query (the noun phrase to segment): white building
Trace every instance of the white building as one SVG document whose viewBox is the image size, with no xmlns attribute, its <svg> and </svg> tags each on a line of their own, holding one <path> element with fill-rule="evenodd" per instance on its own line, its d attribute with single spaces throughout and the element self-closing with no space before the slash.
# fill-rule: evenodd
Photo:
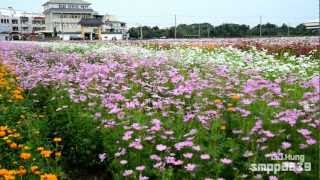
<svg viewBox="0 0 320 180">
<path fill-rule="evenodd" d="M 77 39 L 92 39 L 111 40 L 113 39 L 120 40 L 126 37 L 127 32 L 125 23 L 117 21 L 110 21 L 109 16 L 104 16 L 97 13 L 90 7 L 91 3 L 89 3 L 83 0 L 50 0 L 43 4 L 46 26 L 46 30 L 45 32 L 53 34 L 56 32 L 59 37 L 64 40 Z M 91 19 L 97 19 L 102 23 L 95 22 L 95 24 L 104 24 L 94 27 L 86 27 L 84 33 L 79 22 L 83 19 L 88 19 L 91 23 Z M 103 32 L 100 32 L 98 37 L 97 33 L 98 29 Z"/>
<path fill-rule="evenodd" d="M 43 5 L 46 25 L 46 31 L 52 33 L 56 31 L 60 37 L 64 37 L 66 39 L 70 39 L 70 37 L 80 37 L 80 28 L 79 21 L 83 18 L 91 18 L 94 12 L 90 7 L 91 4 L 85 1 L 81 0 L 49 0 Z"/>
<path fill-rule="evenodd" d="M 114 16 L 109 15 L 105 15 L 103 21 L 104 19 L 104 24 L 102 28 L 103 30 L 102 35 L 102 39 L 105 40 L 120 40 L 127 39 L 128 37 L 128 29 L 125 22 L 118 21 Z"/>
<path fill-rule="evenodd" d="M 45 30 L 45 19 L 43 15 L 38 13 L 32 13 L 23 11 L 19 11 L 10 7 L 7 9 L 0 9 L 0 40 L 19 39 L 23 37 L 27 37 L 35 34 L 39 31 L 41 31 Z"/>
<path fill-rule="evenodd" d="M 315 29 L 320 30 L 320 19 L 315 19 L 315 20 L 307 22 L 308 23 L 304 23 L 304 25 L 305 25 L 307 29 Z"/>
</svg>

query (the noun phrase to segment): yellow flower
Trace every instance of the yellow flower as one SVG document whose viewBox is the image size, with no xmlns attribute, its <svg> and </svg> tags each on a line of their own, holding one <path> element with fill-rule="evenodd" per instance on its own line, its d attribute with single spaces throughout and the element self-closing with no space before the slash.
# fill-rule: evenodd
<svg viewBox="0 0 320 180">
<path fill-rule="evenodd" d="M 62 138 L 58 137 L 56 137 L 52 140 L 57 143 L 58 143 L 62 141 Z"/>
<path fill-rule="evenodd" d="M 24 146 L 23 149 L 26 150 L 30 150 L 30 147 L 28 146 Z"/>
<path fill-rule="evenodd" d="M 53 174 L 44 174 L 40 176 L 40 179 L 43 180 L 58 180 L 57 176 Z"/>
<path fill-rule="evenodd" d="M 233 107 L 230 107 L 226 110 L 230 112 L 235 112 L 237 110 Z"/>
<path fill-rule="evenodd" d="M 60 152 L 55 152 L 55 156 L 57 157 L 61 157 L 62 153 Z"/>
<path fill-rule="evenodd" d="M 215 98 L 214 103 L 218 104 L 222 103 L 222 100 L 218 99 L 216 99 Z"/>
<path fill-rule="evenodd" d="M 0 126 L 0 131 L 5 131 L 9 128 L 7 126 Z"/>
<path fill-rule="evenodd" d="M 41 150 L 41 155 L 46 158 L 50 157 L 52 153 L 52 151 L 48 150 L 43 150 L 42 152 Z"/>
<path fill-rule="evenodd" d="M 9 145 L 13 142 L 9 139 L 7 141 L 6 139 L 6 144 Z"/>
<path fill-rule="evenodd" d="M 21 159 L 26 160 L 30 159 L 32 156 L 30 153 L 21 153 L 20 156 Z"/>
</svg>

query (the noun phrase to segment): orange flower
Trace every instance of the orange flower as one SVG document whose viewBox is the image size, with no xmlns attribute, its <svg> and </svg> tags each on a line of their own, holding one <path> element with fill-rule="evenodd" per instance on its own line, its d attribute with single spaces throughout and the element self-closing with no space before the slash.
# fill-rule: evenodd
<svg viewBox="0 0 320 180">
<path fill-rule="evenodd" d="M 39 152 L 43 151 L 45 149 L 42 147 L 38 147 L 37 150 Z"/>
<path fill-rule="evenodd" d="M 234 95 L 233 96 L 232 94 L 231 99 L 236 101 L 240 100 L 241 96 L 240 98 L 240 95 L 236 94 Z"/>
<path fill-rule="evenodd" d="M 58 180 L 57 176 L 53 174 L 44 174 L 40 176 L 40 179 L 43 180 Z"/>
<path fill-rule="evenodd" d="M 6 136 L 6 132 L 4 131 L 0 131 L 0 138 Z"/>
<path fill-rule="evenodd" d="M 30 159 L 32 156 L 30 153 L 21 153 L 20 156 L 21 159 L 26 160 Z"/>
<path fill-rule="evenodd" d="M 27 170 L 22 166 L 20 166 L 17 172 L 17 173 L 19 176 L 23 176 L 27 174 Z"/>
<path fill-rule="evenodd" d="M 31 168 L 31 172 L 34 173 L 38 171 L 39 169 L 39 167 L 37 166 L 32 166 Z"/>
<path fill-rule="evenodd" d="M 15 180 L 15 176 L 13 175 L 6 175 L 4 176 L 5 180 Z"/>
<path fill-rule="evenodd" d="M 12 145 L 11 143 L 9 147 L 12 149 L 17 149 L 18 147 L 19 146 L 15 143 L 12 143 Z"/>
<path fill-rule="evenodd" d="M 48 150 L 43 150 L 42 152 L 41 150 L 41 155 L 46 158 L 50 157 L 52 153 L 52 151 Z"/>
<path fill-rule="evenodd" d="M 3 176 L 8 174 L 8 170 L 6 169 L 0 169 L 0 176 Z"/>
</svg>

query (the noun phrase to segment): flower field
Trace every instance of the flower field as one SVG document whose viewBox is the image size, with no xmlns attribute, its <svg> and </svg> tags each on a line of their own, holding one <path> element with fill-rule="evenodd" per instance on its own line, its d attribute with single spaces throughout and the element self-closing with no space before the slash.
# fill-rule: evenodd
<svg viewBox="0 0 320 180">
<path fill-rule="evenodd" d="M 227 179 L 319 179 L 320 81 L 320 61 L 317 45 L 311 42 L 306 46 L 300 44 L 293 47 L 284 42 L 276 44 L 262 42 L 228 45 L 196 45 L 176 44 L 169 42 L 148 44 L 144 42 L 111 44 L 107 43 L 30 43 L 8 43 L 0 42 L 0 179 L 138 179 L 142 180 L 153 179 Z M 281 168 L 263 169 L 258 164 L 278 164 Z M 281 53 L 275 50 L 281 49 Z"/>
</svg>

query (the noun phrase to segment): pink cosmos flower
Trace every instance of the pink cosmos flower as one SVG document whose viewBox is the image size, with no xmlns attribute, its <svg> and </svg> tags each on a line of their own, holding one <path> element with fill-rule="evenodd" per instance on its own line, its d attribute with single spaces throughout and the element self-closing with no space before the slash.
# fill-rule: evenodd
<svg viewBox="0 0 320 180">
<path fill-rule="evenodd" d="M 314 139 L 312 138 L 308 138 L 310 139 L 306 139 L 308 140 L 306 141 L 308 145 L 312 145 L 317 143 L 318 142 Z"/>
<path fill-rule="evenodd" d="M 142 166 L 138 166 L 137 165 L 136 170 L 141 172 L 145 170 L 145 166 L 141 165 Z"/>
<path fill-rule="evenodd" d="M 165 151 L 167 148 L 167 146 L 162 144 L 158 144 L 156 147 L 157 150 L 160 151 Z"/>
<path fill-rule="evenodd" d="M 232 160 L 231 159 L 223 158 L 224 159 L 220 159 L 220 162 L 226 165 L 228 165 L 232 163 Z"/>
<path fill-rule="evenodd" d="M 208 154 L 203 154 L 199 157 L 203 160 L 209 160 L 210 159 L 210 155 Z"/>
<path fill-rule="evenodd" d="M 187 171 L 191 172 L 195 170 L 196 166 L 195 164 L 191 164 L 189 163 L 185 166 L 184 167 Z"/>
<path fill-rule="evenodd" d="M 150 178 L 146 176 L 141 176 L 140 174 L 139 179 L 140 180 L 148 180 Z"/>
<path fill-rule="evenodd" d="M 133 170 L 125 170 L 123 174 L 123 176 L 127 177 L 128 176 L 132 175 L 133 174 Z"/>
<path fill-rule="evenodd" d="M 279 179 L 275 176 L 269 176 L 269 180 L 277 180 Z"/>
<path fill-rule="evenodd" d="M 191 159 L 193 156 L 193 154 L 191 153 L 184 153 L 183 156 L 188 159 Z"/>
<path fill-rule="evenodd" d="M 307 136 L 311 135 L 311 132 L 307 129 L 304 128 L 296 130 L 301 134 L 306 137 Z"/>
<path fill-rule="evenodd" d="M 287 149 L 291 147 L 292 146 L 291 143 L 287 142 L 282 142 L 281 146 L 283 149 Z"/>
<path fill-rule="evenodd" d="M 150 158 L 151 160 L 160 161 L 161 161 L 161 157 L 157 155 L 151 155 Z"/>
</svg>

